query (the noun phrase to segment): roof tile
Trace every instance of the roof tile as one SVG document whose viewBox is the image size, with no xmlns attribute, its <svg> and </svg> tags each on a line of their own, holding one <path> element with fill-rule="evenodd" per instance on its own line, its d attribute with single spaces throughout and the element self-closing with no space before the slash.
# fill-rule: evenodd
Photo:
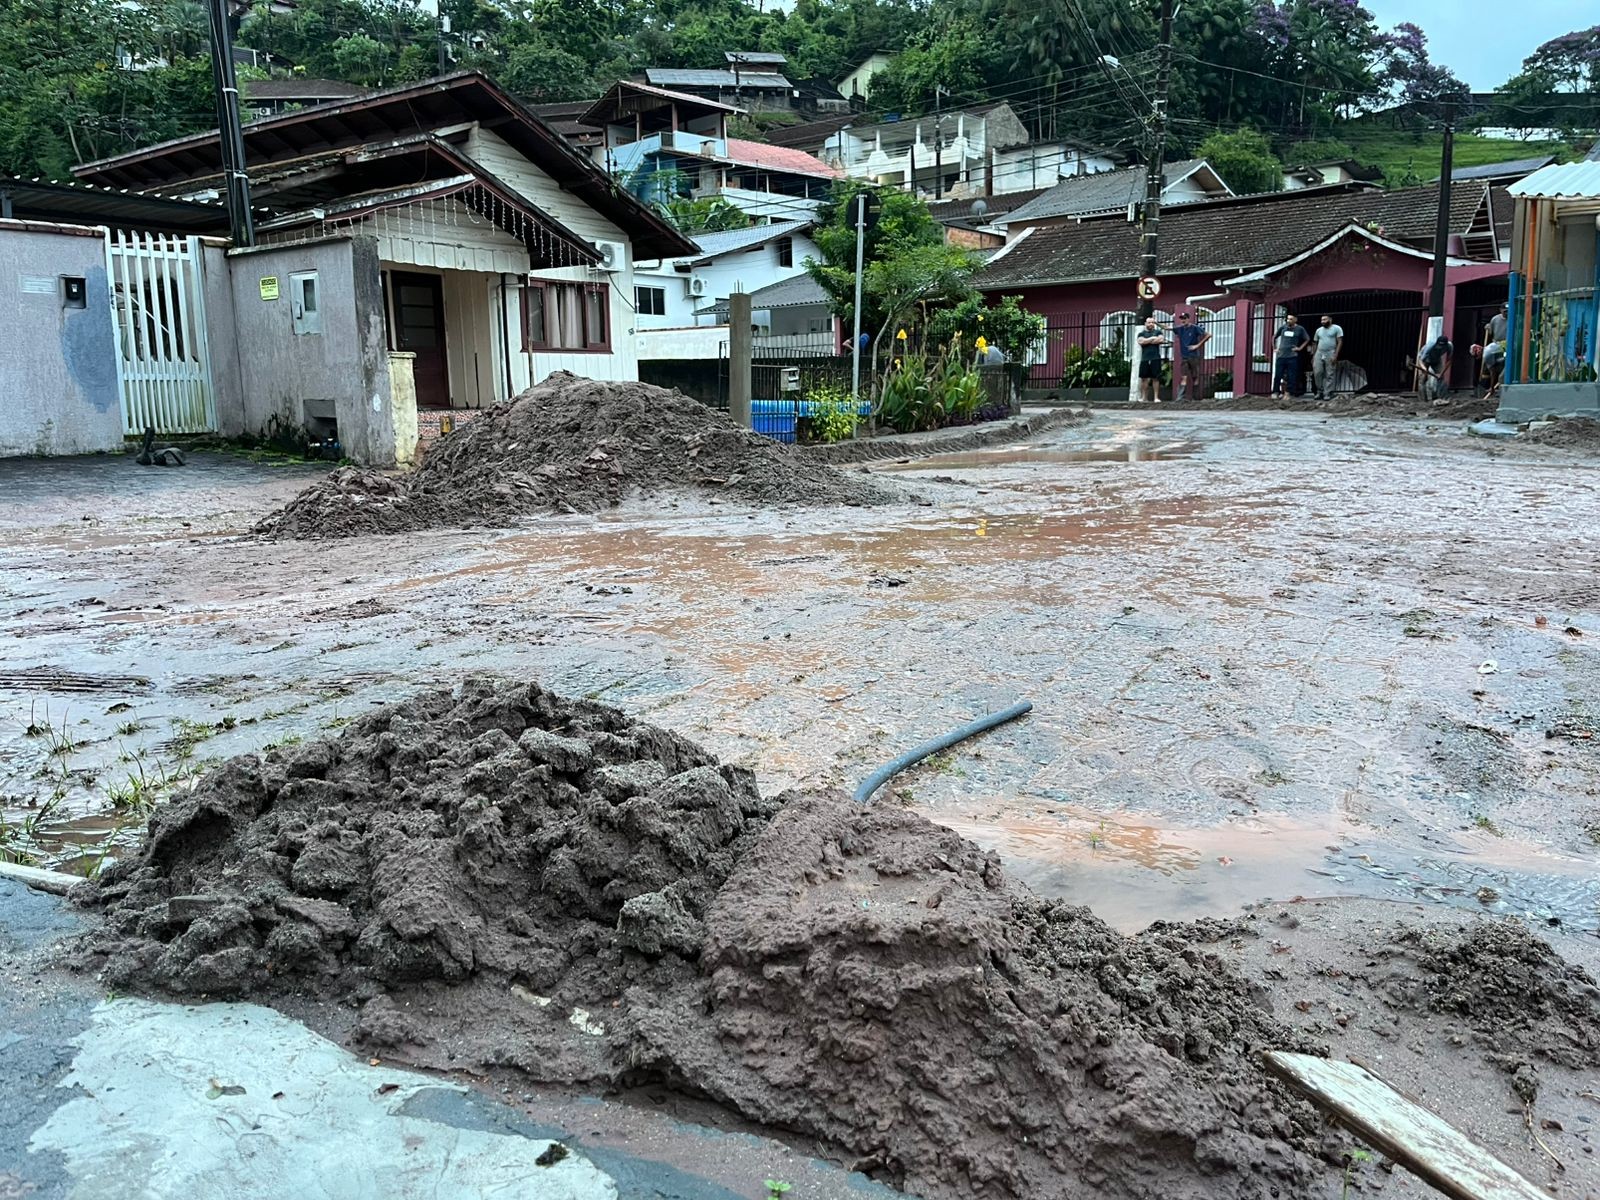
<svg viewBox="0 0 1600 1200">
<path fill-rule="evenodd" d="M 1341 185 L 1179 206 L 1163 212 L 1161 235 L 1162 272 L 1169 275 L 1255 269 L 1293 256 L 1350 223 L 1372 223 L 1396 240 L 1431 245 L 1437 202 L 1436 185 L 1389 191 L 1353 191 Z M 1135 278 L 1139 254 L 1139 225 L 1116 215 L 1032 228 L 1024 240 L 1014 241 L 979 273 L 976 286 L 988 290 L 1046 284 Z M 1471 186 L 1452 189 L 1451 229 L 1466 231 L 1483 200 L 1484 188 Z"/>
</svg>

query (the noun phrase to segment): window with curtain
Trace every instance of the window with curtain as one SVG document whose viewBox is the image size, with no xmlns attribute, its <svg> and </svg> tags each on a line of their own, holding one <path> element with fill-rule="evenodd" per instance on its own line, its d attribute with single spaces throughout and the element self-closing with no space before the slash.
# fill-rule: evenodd
<svg viewBox="0 0 1600 1200">
<path fill-rule="evenodd" d="M 578 353 L 610 353 L 609 324 L 609 286 L 601 283 L 573 283 L 528 279 L 521 292 L 524 324 L 524 349 Z"/>
</svg>

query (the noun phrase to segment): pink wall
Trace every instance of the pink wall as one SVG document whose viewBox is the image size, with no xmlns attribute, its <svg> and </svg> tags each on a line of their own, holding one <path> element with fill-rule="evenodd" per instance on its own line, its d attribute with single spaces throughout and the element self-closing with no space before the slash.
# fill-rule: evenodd
<svg viewBox="0 0 1600 1200">
<path fill-rule="evenodd" d="M 1231 347 L 1217 334 L 1207 370 L 1232 369 L 1236 380 L 1250 373 L 1249 389 L 1264 392 L 1269 375 L 1252 365 L 1249 341 L 1253 312 L 1260 323 L 1261 305 L 1290 304 L 1297 298 L 1337 292 L 1398 291 L 1417 294 L 1419 317 L 1426 300 L 1431 274 L 1430 261 L 1395 252 L 1357 238 L 1348 238 L 1271 278 L 1263 290 L 1237 290 L 1219 297 L 1218 274 L 1187 274 L 1162 278 L 1163 290 L 1154 307 L 1167 320 L 1176 310 L 1200 306 L 1218 313 L 1235 313 Z M 1100 321 L 1109 313 L 1135 310 L 1138 306 L 1132 278 L 1059 285 L 993 289 L 992 296 L 1020 294 L 1023 307 L 1047 317 L 1046 360 L 1031 371 L 1034 381 L 1053 385 L 1061 374 L 1064 357 L 1074 345 L 1093 351 L 1102 344 Z M 1448 269 L 1447 317 L 1453 309 L 1456 284 L 1506 275 L 1506 263 L 1482 263 Z M 1189 305 L 1188 297 L 1210 297 Z"/>
</svg>

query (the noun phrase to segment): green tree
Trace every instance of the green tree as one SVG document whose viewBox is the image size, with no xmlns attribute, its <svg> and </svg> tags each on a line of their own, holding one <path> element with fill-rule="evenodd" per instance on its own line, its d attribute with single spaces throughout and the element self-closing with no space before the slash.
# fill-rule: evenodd
<svg viewBox="0 0 1600 1200">
<path fill-rule="evenodd" d="M 950 96 L 961 97 L 983 94 L 986 76 L 991 72 L 992 46 L 974 20 L 959 18 L 947 24 L 925 26 L 925 31 L 913 36 L 907 48 L 893 58 L 887 67 L 873 75 L 869 85 L 868 104 L 876 110 L 918 113 L 936 108 L 936 87 L 942 87 Z"/>
<path fill-rule="evenodd" d="M 1248 194 L 1277 191 L 1283 187 L 1283 165 L 1273 153 L 1270 144 L 1264 135 L 1252 129 L 1244 128 L 1232 133 L 1214 133 L 1197 146 L 1196 156 L 1206 159 L 1233 191 L 1238 194 Z"/>
<path fill-rule="evenodd" d="M 958 337 L 962 346 L 971 349 L 980 335 L 989 343 L 1000 348 L 1011 362 L 1023 362 L 1044 335 L 1046 322 L 1044 316 L 1022 309 L 1019 296 L 1004 296 L 997 305 L 990 305 L 982 295 L 974 294 L 953 305 L 940 309 L 928 319 L 925 340 L 932 345 L 944 345 Z"/>
<path fill-rule="evenodd" d="M 806 269 L 828 294 L 833 311 L 848 322 L 854 321 L 855 253 L 855 197 L 867 189 L 877 193 L 882 208 L 877 224 L 864 238 L 862 285 L 862 329 L 872 336 L 872 354 L 880 357 L 900 326 L 912 327 L 925 306 L 959 303 L 973 296 L 971 281 L 982 260 L 968 251 L 944 244 L 942 228 L 932 217 L 925 202 L 913 194 L 893 189 L 871 189 L 857 181 L 840 181 L 822 208 L 813 236 L 822 259 L 806 261 Z"/>
</svg>

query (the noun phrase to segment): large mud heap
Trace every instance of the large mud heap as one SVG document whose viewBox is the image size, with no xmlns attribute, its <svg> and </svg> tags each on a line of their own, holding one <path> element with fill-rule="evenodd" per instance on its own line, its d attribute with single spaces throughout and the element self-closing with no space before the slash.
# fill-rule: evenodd
<svg viewBox="0 0 1600 1200">
<path fill-rule="evenodd" d="M 382 1054 L 430 1066 L 515 1066 L 541 1081 L 618 1085 L 661 1082 L 718 1100 L 749 1119 L 820 1140 L 853 1164 L 929 1197 L 1297 1197 L 1317 1194 L 1319 1121 L 1264 1077 L 1255 1051 L 1297 1041 L 1267 1015 L 1255 991 L 1205 949 L 1219 931 L 1172 926 L 1126 940 L 1083 909 L 1042 901 L 1006 881 L 993 855 L 905 810 L 859 807 L 837 792 L 762 801 L 747 772 L 717 764 L 694 745 L 595 703 L 562 700 L 534 686 L 477 680 L 366 716 L 334 740 L 230 761 L 154 818 L 145 847 L 81 896 L 106 916 L 79 952 L 119 988 L 270 999 Z"/>
<path fill-rule="evenodd" d="M 643 383 L 594 381 L 558 371 L 505 404 L 489 410 L 432 445 L 415 473 L 398 475 L 347 467 L 335 471 L 258 524 L 256 531 L 280 537 L 310 539 L 411 531 L 435 527 L 503 524 L 521 515 L 553 511 L 598 512 L 630 495 L 693 492 L 764 505 L 870 504 L 885 501 L 890 495 L 861 476 L 851 476 L 750 431 L 678 392 Z"/>
</svg>

